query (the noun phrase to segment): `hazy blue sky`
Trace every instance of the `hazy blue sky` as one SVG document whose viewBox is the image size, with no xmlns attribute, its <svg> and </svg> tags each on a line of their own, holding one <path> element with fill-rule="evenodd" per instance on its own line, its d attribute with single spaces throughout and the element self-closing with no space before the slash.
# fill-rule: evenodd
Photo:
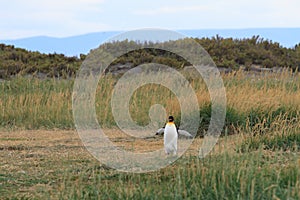
<svg viewBox="0 0 300 200">
<path fill-rule="evenodd" d="M 300 27 L 300 0 L 252 0 L 248 1 L 242 0 L 124 0 L 122 1 L 112 0 L 10 0 L 6 1 L 2 0 L 0 4 L 0 39 L 11 39 L 42 35 L 61 37 L 101 31 L 116 30 L 122 31 L 143 28 L 163 28 L 176 30 L 181 29 L 207 29 L 248 28 L 271 27 Z"/>
</svg>

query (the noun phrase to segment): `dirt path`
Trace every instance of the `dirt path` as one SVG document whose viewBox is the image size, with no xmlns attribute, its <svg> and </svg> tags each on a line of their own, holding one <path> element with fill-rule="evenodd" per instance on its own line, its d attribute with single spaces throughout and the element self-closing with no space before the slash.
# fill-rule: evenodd
<svg viewBox="0 0 300 200">
<path fill-rule="evenodd" d="M 65 180 L 64 174 L 69 173 L 76 174 L 83 170 L 88 170 L 97 167 L 104 167 L 87 151 L 75 130 L 19 130 L 21 131 L 6 132 L 4 131 L 0 132 L 0 193 L 5 197 L 11 198 L 12 197 L 21 198 L 25 196 L 27 198 L 43 198 L 47 196 L 55 199 L 57 191 L 63 191 Z M 134 139 L 125 136 L 119 130 L 107 130 L 105 131 L 109 136 L 110 140 L 114 142 L 116 146 L 130 151 L 143 152 L 151 151 L 163 148 L 163 136 L 151 137 L 144 139 Z M 198 155 L 199 148 L 203 140 L 197 137 L 184 155 Z M 232 149 L 234 143 L 230 140 L 221 139 L 219 143 L 215 146 L 215 152 L 219 152 L 225 149 Z"/>
<path fill-rule="evenodd" d="M 31 165 L 35 163 L 38 165 L 48 162 L 58 162 L 62 160 L 78 159 L 91 160 L 98 162 L 87 150 L 84 146 L 79 136 L 75 130 L 56 130 L 52 131 L 48 130 L 20 130 L 22 131 L 6 132 L 0 132 L 0 170 L 15 172 L 24 171 L 24 166 Z M 147 152 L 157 150 L 163 148 L 163 137 L 161 136 L 152 137 L 145 139 L 134 139 L 124 135 L 120 130 L 106 130 L 105 132 L 113 143 L 120 148 L 128 151 L 141 152 Z M 228 151 L 233 151 L 235 140 L 227 139 L 222 138 L 214 148 L 214 152 L 224 151 L 224 149 Z M 199 149 L 204 139 L 196 138 L 186 152 L 185 155 L 198 155 Z"/>
<path fill-rule="evenodd" d="M 19 130 L 21 131 L 7 132 L 0 132 L 0 151 L 1 169 L 20 170 L 18 162 L 22 163 L 26 161 L 31 161 L 36 162 L 40 160 L 46 160 L 69 158 L 75 157 L 79 158 L 94 159 L 85 148 L 80 138 L 75 130 Z M 120 130 L 106 130 L 105 132 L 116 146 L 129 150 L 139 152 L 144 152 L 151 151 L 163 148 L 163 136 L 155 136 L 144 139 L 133 139 L 124 135 Z M 234 148 L 234 141 L 227 139 L 220 139 L 214 149 L 217 152 L 224 149 L 231 150 Z M 186 153 L 190 154 L 197 155 L 203 141 L 202 139 L 196 138 Z"/>
</svg>

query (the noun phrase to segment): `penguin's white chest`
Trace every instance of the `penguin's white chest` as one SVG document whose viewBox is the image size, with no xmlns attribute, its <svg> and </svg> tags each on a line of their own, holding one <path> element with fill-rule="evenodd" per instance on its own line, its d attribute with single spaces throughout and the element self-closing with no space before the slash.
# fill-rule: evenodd
<svg viewBox="0 0 300 200">
<path fill-rule="evenodd" d="M 166 154 L 174 153 L 172 154 L 175 155 L 177 154 L 177 140 L 178 138 L 177 131 L 176 127 L 174 123 L 167 123 L 164 130 L 164 147 Z"/>
</svg>

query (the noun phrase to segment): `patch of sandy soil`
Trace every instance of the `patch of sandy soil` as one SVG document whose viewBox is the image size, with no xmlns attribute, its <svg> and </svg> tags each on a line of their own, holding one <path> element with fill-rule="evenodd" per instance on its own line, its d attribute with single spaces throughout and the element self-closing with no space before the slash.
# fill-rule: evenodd
<svg viewBox="0 0 300 200">
<path fill-rule="evenodd" d="M 11 132 L 0 131 L 0 193 L 9 198 L 13 197 L 22 198 L 25 193 L 26 198 L 34 198 L 44 197 L 45 193 L 52 197 L 55 197 L 55 191 L 62 190 L 61 181 L 62 183 L 64 178 L 63 174 L 67 171 L 74 171 L 87 168 L 88 167 L 101 166 L 101 163 L 94 158 L 87 150 L 84 146 L 79 136 L 75 130 L 20 130 Z M 163 148 L 163 136 L 153 136 L 142 139 L 135 138 L 125 135 L 119 130 L 109 129 L 104 132 L 115 145 L 128 151 L 139 152 L 147 152 L 157 150 Z M 217 153 L 226 150 L 233 150 L 234 140 L 221 139 L 214 148 L 213 152 Z M 199 149 L 203 141 L 201 138 L 196 138 L 183 156 L 192 155 L 198 155 Z"/>
<path fill-rule="evenodd" d="M 18 170 L 18 161 L 22 162 L 30 160 L 34 162 L 45 159 L 60 159 L 74 157 L 80 158 L 85 157 L 88 159 L 94 159 L 85 148 L 79 136 L 75 130 L 19 130 L 21 131 L 6 132 L 4 131 L 0 132 L 0 151 L 1 169 L 8 167 L 12 170 Z M 144 139 L 134 138 L 124 134 L 119 130 L 111 129 L 109 130 L 105 130 L 105 133 L 112 142 L 117 146 L 126 150 L 136 152 L 147 152 L 157 150 L 163 148 L 163 136 L 158 136 L 148 137 Z M 221 138 L 213 149 L 213 152 L 218 152 L 226 150 L 233 151 L 236 140 Z M 191 146 L 187 149 L 186 154 L 198 155 L 201 146 L 203 142 L 203 138 L 195 138 Z"/>
</svg>

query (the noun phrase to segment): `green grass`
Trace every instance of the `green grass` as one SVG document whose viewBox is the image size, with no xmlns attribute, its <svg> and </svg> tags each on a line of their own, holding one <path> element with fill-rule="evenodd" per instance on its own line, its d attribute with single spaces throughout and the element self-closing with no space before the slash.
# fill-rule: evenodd
<svg viewBox="0 0 300 200">
<path fill-rule="evenodd" d="M 257 149 L 261 148 L 266 150 L 277 151 L 275 150 L 290 151 L 298 151 L 300 147 L 300 127 L 296 127 L 292 129 L 294 130 L 283 130 L 278 132 L 272 133 L 270 132 L 266 134 L 260 135 L 253 135 L 244 140 L 239 149 L 238 150 L 242 152 L 259 150 Z"/>
<path fill-rule="evenodd" d="M 127 174 L 104 169 L 96 166 L 88 168 L 88 167 L 75 172 L 69 172 L 65 174 L 62 183 L 64 190 L 59 192 L 60 199 L 161 199 L 271 199 L 275 197 L 282 199 L 287 199 L 291 198 L 298 199 L 300 194 L 299 182 L 300 174 L 299 166 L 296 157 L 290 157 L 285 167 L 277 170 L 273 168 L 280 167 L 287 159 L 282 155 L 265 155 L 261 152 L 251 153 L 252 154 L 234 155 L 226 154 L 211 156 L 201 160 L 196 157 L 188 157 L 180 159 L 174 166 L 170 166 L 157 172 L 146 174 Z"/>
<path fill-rule="evenodd" d="M 51 165 L 43 168 L 49 168 L 47 173 L 43 172 L 37 173 L 33 175 L 22 173 L 0 174 L 0 178 L 1 186 L 0 191 L 4 198 L 7 196 L 11 199 L 51 198 L 60 199 L 272 199 L 276 198 L 281 199 L 300 199 L 300 189 L 299 185 L 300 175 L 298 156 L 285 153 L 272 153 L 261 151 L 244 154 L 236 154 L 224 153 L 211 155 L 203 159 L 191 156 L 186 156 L 180 159 L 173 165 L 155 172 L 142 174 L 122 173 L 112 170 L 98 164 L 93 159 L 65 160 L 61 162 L 51 162 Z M 33 190 L 26 190 L 25 188 L 36 188 Z M 20 192 L 20 188 L 24 188 L 24 192 Z"/>
</svg>

